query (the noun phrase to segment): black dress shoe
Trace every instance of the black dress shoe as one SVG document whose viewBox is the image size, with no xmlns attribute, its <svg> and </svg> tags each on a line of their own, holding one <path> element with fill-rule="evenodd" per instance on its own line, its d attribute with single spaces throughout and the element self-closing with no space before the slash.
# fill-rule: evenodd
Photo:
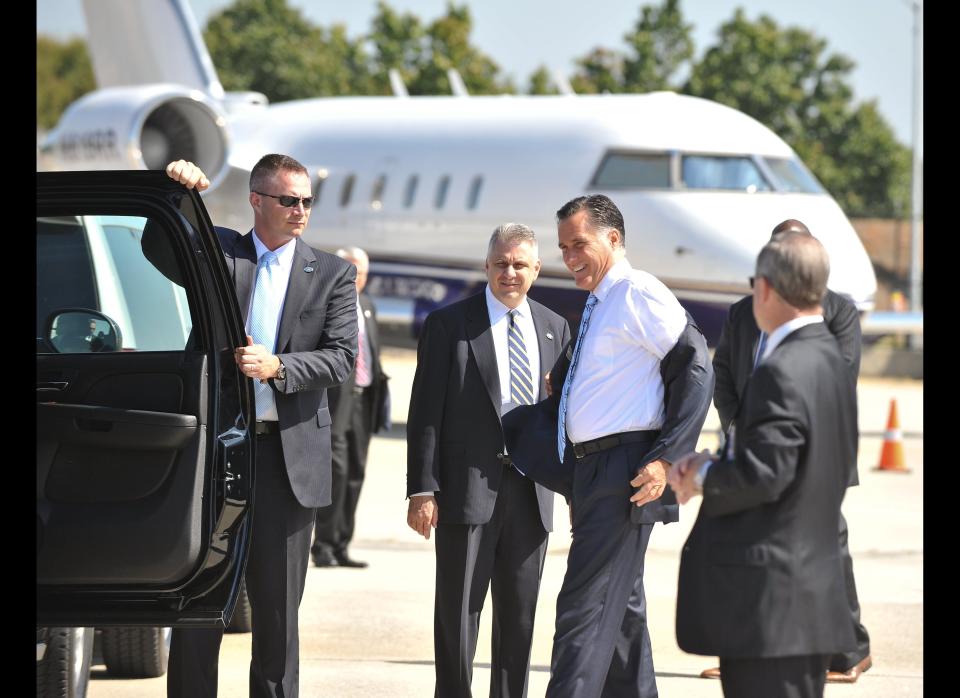
<svg viewBox="0 0 960 698">
<path fill-rule="evenodd" d="M 317 550 L 311 551 L 311 556 L 314 566 L 321 567 L 334 567 L 338 566 L 338 560 L 332 553 L 332 552 L 326 549 Z"/>
<path fill-rule="evenodd" d="M 352 560 L 345 551 L 344 552 L 334 553 L 334 557 L 338 565 L 342 567 L 355 568 L 364 568 L 368 567 L 368 563 L 364 561 Z"/>
</svg>

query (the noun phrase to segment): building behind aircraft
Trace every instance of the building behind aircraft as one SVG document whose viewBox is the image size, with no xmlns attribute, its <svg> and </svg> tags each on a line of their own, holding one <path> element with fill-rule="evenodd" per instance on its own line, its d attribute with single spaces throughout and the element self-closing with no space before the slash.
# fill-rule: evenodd
<svg viewBox="0 0 960 698">
<path fill-rule="evenodd" d="M 319 248 L 359 245 L 371 254 L 370 289 L 383 316 L 416 326 L 429 311 L 482 288 L 485 241 L 496 225 L 510 220 L 528 223 L 539 235 L 543 271 L 530 294 L 575 320 L 585 295 L 575 288 L 556 248 L 554 212 L 569 199 L 585 193 L 607 193 L 625 214 L 627 258 L 668 285 L 715 342 L 728 304 L 746 293 L 756 256 L 777 222 L 798 217 L 824 243 L 832 259 L 829 287 L 850 297 L 864 311 L 872 309 L 877 280 L 865 251 L 844 213 L 783 140 L 748 115 L 711 101 L 664 92 L 640 95 L 445 97 L 353 97 L 301 100 L 270 105 L 262 95 L 224 93 L 188 7 L 182 0 L 84 0 L 99 90 L 73 103 L 42 147 L 41 166 L 47 169 L 158 169 L 177 157 L 197 162 L 213 182 L 204 199 L 215 223 L 244 230 L 251 218 L 246 205 L 249 171 L 265 152 L 282 152 L 294 156 L 310 170 L 316 202 L 304 240 Z"/>
</svg>

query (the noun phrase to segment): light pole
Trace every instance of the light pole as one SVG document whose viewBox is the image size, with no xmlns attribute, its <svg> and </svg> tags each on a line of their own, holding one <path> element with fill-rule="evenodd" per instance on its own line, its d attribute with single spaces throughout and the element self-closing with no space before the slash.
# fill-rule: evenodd
<svg viewBox="0 0 960 698">
<path fill-rule="evenodd" d="M 913 13 L 913 88 L 912 111 L 912 146 L 913 154 L 911 208 L 911 258 L 910 281 L 910 309 L 914 312 L 921 311 L 920 230 L 920 223 L 922 218 L 920 152 L 920 121 L 919 114 L 921 94 L 921 50 L 920 46 L 922 19 L 922 0 L 910 0 Z"/>
</svg>

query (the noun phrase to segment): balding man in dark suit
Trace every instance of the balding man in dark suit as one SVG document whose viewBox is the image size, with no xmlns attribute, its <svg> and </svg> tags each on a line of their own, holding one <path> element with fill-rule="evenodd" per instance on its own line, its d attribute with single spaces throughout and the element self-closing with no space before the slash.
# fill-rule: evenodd
<svg viewBox="0 0 960 698">
<path fill-rule="evenodd" d="M 858 432 L 855 386 L 837 343 L 825 325 L 820 307 L 830 266 L 823 246 L 809 234 L 790 232 L 775 236 L 758 256 L 752 307 L 759 328 L 768 335 L 736 416 L 731 440 L 721 455 L 690 454 L 676 461 L 667 480 L 682 504 L 701 492 L 704 499 L 681 556 L 677 604 L 677 641 L 686 652 L 718 655 L 725 698 L 821 698 L 830 657 L 856 648 L 853 626 L 844 620 L 849 611 L 838 537 L 841 502 L 856 466 Z"/>
<path fill-rule="evenodd" d="M 763 337 L 754 317 L 751 294 L 731 306 L 713 360 L 716 379 L 714 398 L 723 431 L 728 434 L 743 400 L 748 380 L 754 368 L 758 347 Z M 847 523 L 841 512 L 839 535 L 841 554 L 843 558 L 850 618 L 857 640 L 856 651 L 839 654 L 831 658 L 827 681 L 833 683 L 854 683 L 861 674 L 872 666 L 868 634 L 860 619 L 860 610 L 853 571 L 853 563 L 849 552 Z M 822 303 L 824 322 L 838 344 L 840 352 L 849 368 L 850 378 L 856 386 L 859 370 L 861 351 L 861 329 L 858 311 L 852 302 L 827 288 Z M 772 237 L 787 231 L 810 235 L 807 225 L 796 219 L 788 219 L 777 225 L 772 232 Z M 706 678 L 719 678 L 719 669 L 707 669 L 700 675 Z M 859 484 L 857 468 L 851 468 L 851 487 Z"/>
</svg>

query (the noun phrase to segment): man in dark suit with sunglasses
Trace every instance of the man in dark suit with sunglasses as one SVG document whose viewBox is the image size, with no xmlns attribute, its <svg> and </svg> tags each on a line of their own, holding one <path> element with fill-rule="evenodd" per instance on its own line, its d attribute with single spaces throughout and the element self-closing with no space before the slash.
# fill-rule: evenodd
<svg viewBox="0 0 960 698">
<path fill-rule="evenodd" d="M 299 239 L 307 224 L 312 203 L 310 179 L 304 166 L 289 156 L 272 154 L 264 156 L 251 170 L 249 202 L 254 212 L 254 229 L 245 235 L 220 227 L 217 231 L 248 331 L 247 345 L 235 349 L 236 360 L 244 375 L 255 380 L 257 456 L 253 516 L 245 581 L 252 611 L 252 654 L 249 695 L 261 698 L 298 695 L 299 660 L 298 611 L 304 588 L 316 508 L 331 502 L 331 422 L 326 390 L 343 382 L 351 372 L 357 350 L 356 267 L 337 256 L 315 250 Z M 171 645 L 167 685 L 168 696 L 216 696 L 218 656 L 223 628 L 175 628 Z M 167 166 L 169 177 L 202 192 L 210 183 L 196 165 L 180 160 Z M 150 241 L 144 232 L 145 253 Z"/>
</svg>

